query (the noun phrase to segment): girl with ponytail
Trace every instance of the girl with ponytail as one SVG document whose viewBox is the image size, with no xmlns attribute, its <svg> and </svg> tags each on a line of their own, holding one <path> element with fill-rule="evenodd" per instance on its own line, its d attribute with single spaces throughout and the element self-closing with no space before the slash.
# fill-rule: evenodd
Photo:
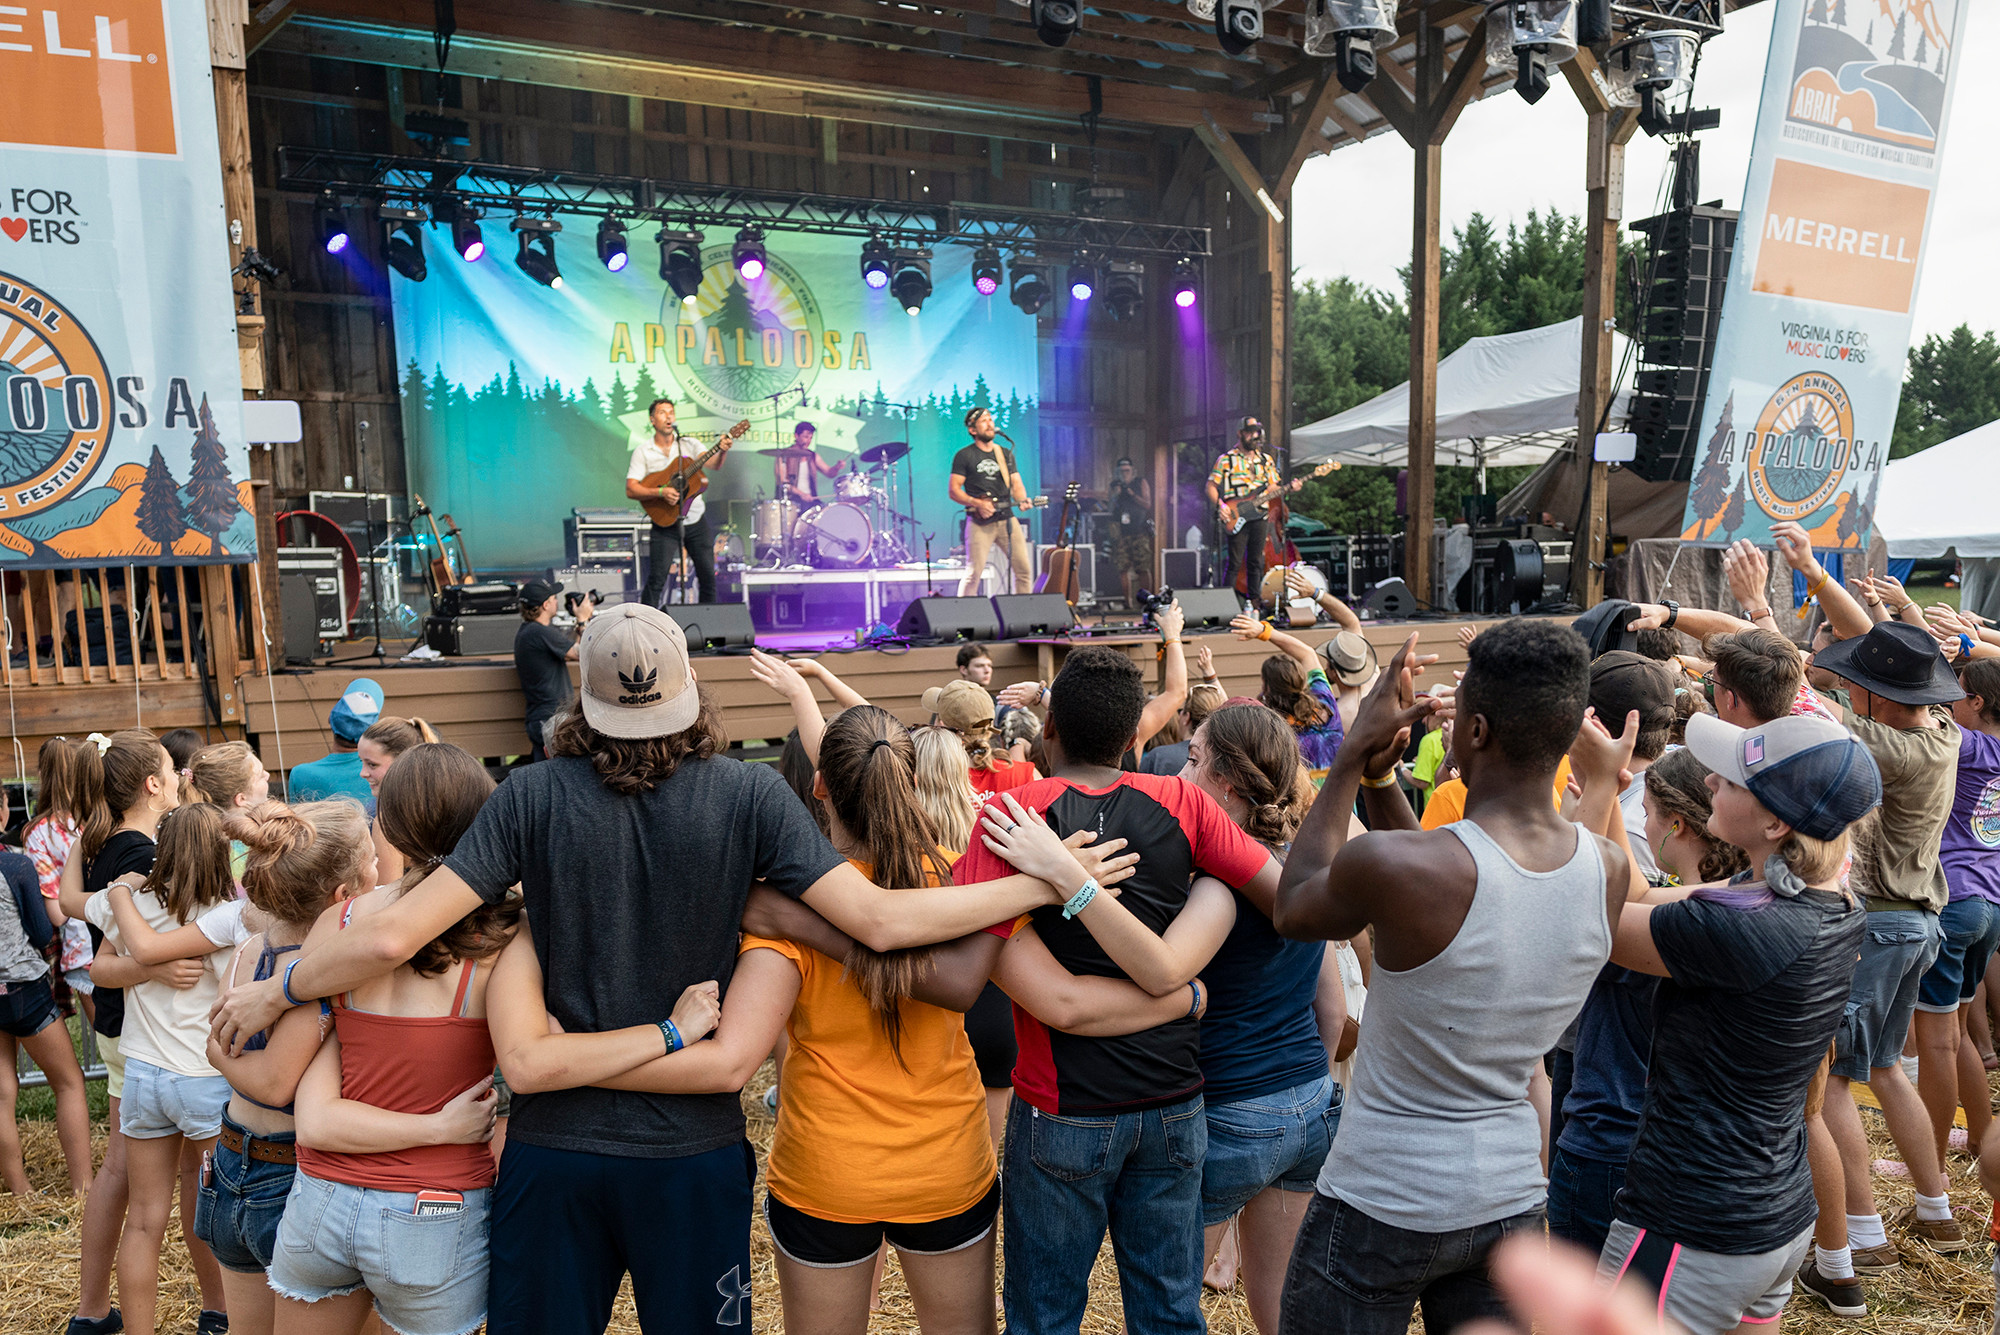
<svg viewBox="0 0 2000 1335">
<path fill-rule="evenodd" d="M 93 949 L 87 929 L 81 921 L 66 921 L 59 904 L 61 875 L 77 836 L 75 777 L 80 743 L 61 736 L 45 740 L 38 753 L 37 815 L 24 833 L 23 848 L 35 865 L 51 922 L 58 924 L 62 949 L 57 963 L 62 975 L 82 1004 L 87 1024 L 95 1014 L 89 970 Z"/>
</svg>

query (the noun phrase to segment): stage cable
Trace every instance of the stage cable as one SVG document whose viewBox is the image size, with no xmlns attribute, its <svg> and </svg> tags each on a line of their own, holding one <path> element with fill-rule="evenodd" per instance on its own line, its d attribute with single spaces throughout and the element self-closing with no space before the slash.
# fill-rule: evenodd
<svg viewBox="0 0 2000 1335">
<path fill-rule="evenodd" d="M 11 661 L 13 626 L 10 613 L 0 606 L 0 622 L 5 628 L 6 648 L 9 658 L 5 674 L 10 718 L 10 740 L 16 772 L 16 780 L 21 784 L 25 804 L 26 796 L 25 753 L 20 741 L 16 709 L 14 671 Z M 23 600 L 33 596 L 33 590 L 24 578 L 22 593 Z M 34 663 L 37 645 L 30 643 L 27 647 L 29 662 Z M 31 804 L 28 812 L 31 819 L 35 813 Z M 41 795 L 37 792 L 37 802 Z"/>
<path fill-rule="evenodd" d="M 289 772 L 284 763 L 283 754 L 282 732 L 275 696 L 275 675 L 271 667 L 271 644 L 268 618 L 262 601 L 262 580 L 256 577 L 255 567 L 251 567 L 252 576 L 248 582 L 254 587 L 259 613 L 258 620 L 262 628 L 261 633 L 265 654 L 267 687 L 272 711 L 272 729 L 275 740 L 279 772 L 285 774 L 285 799 L 289 800 Z"/>
</svg>

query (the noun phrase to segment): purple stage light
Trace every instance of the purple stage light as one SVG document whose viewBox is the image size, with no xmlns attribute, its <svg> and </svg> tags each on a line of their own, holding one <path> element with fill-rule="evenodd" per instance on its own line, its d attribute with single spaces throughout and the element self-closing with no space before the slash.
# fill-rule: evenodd
<svg viewBox="0 0 2000 1335">
<path fill-rule="evenodd" d="M 1193 307 L 1196 301 L 1196 292 L 1191 288 L 1185 288 L 1176 292 L 1174 298 L 1175 303 L 1179 308 L 1186 309 Z"/>
<path fill-rule="evenodd" d="M 866 285 L 871 289 L 878 290 L 885 288 L 889 282 L 889 276 L 886 269 L 870 269 L 865 276 Z"/>
<path fill-rule="evenodd" d="M 992 296 L 997 292 L 999 285 L 998 278 L 983 275 L 975 279 L 975 289 L 981 296 Z"/>
<path fill-rule="evenodd" d="M 486 248 L 482 240 L 474 239 L 464 247 L 460 254 L 466 263 L 476 262 L 482 258 Z"/>
<path fill-rule="evenodd" d="M 344 230 L 333 234 L 326 239 L 325 248 L 328 254 L 340 254 L 347 248 L 350 240 L 349 236 Z"/>
<path fill-rule="evenodd" d="M 739 271 L 744 280 L 755 281 L 762 277 L 765 271 L 765 265 L 763 260 L 755 256 L 750 256 L 745 258 L 739 267 Z"/>
<path fill-rule="evenodd" d="M 1093 287 L 1088 281 L 1078 280 L 1071 283 L 1070 289 L 1073 299 L 1080 301 L 1088 301 L 1093 295 Z"/>
</svg>

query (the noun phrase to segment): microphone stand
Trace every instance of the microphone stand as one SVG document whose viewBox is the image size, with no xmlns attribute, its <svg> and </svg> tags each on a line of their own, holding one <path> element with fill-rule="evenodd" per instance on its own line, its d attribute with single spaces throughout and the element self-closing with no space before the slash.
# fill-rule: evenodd
<svg viewBox="0 0 2000 1335">
<path fill-rule="evenodd" d="M 931 544 L 935 533 L 925 533 L 923 536 L 924 544 L 927 596 L 934 597 L 940 596 L 935 588 L 932 572 L 932 551 Z"/>
</svg>

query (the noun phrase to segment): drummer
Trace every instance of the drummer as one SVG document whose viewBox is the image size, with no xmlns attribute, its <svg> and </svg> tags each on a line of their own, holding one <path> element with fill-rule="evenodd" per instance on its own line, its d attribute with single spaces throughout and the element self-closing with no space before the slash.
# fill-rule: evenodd
<svg viewBox="0 0 2000 1335">
<path fill-rule="evenodd" d="M 816 428 L 811 422 L 802 421 L 795 426 L 793 447 L 777 454 L 774 460 L 777 495 L 791 499 L 802 511 L 817 504 L 816 489 L 816 476 L 831 476 L 841 471 L 839 465 L 819 457 L 814 451 Z"/>
</svg>

